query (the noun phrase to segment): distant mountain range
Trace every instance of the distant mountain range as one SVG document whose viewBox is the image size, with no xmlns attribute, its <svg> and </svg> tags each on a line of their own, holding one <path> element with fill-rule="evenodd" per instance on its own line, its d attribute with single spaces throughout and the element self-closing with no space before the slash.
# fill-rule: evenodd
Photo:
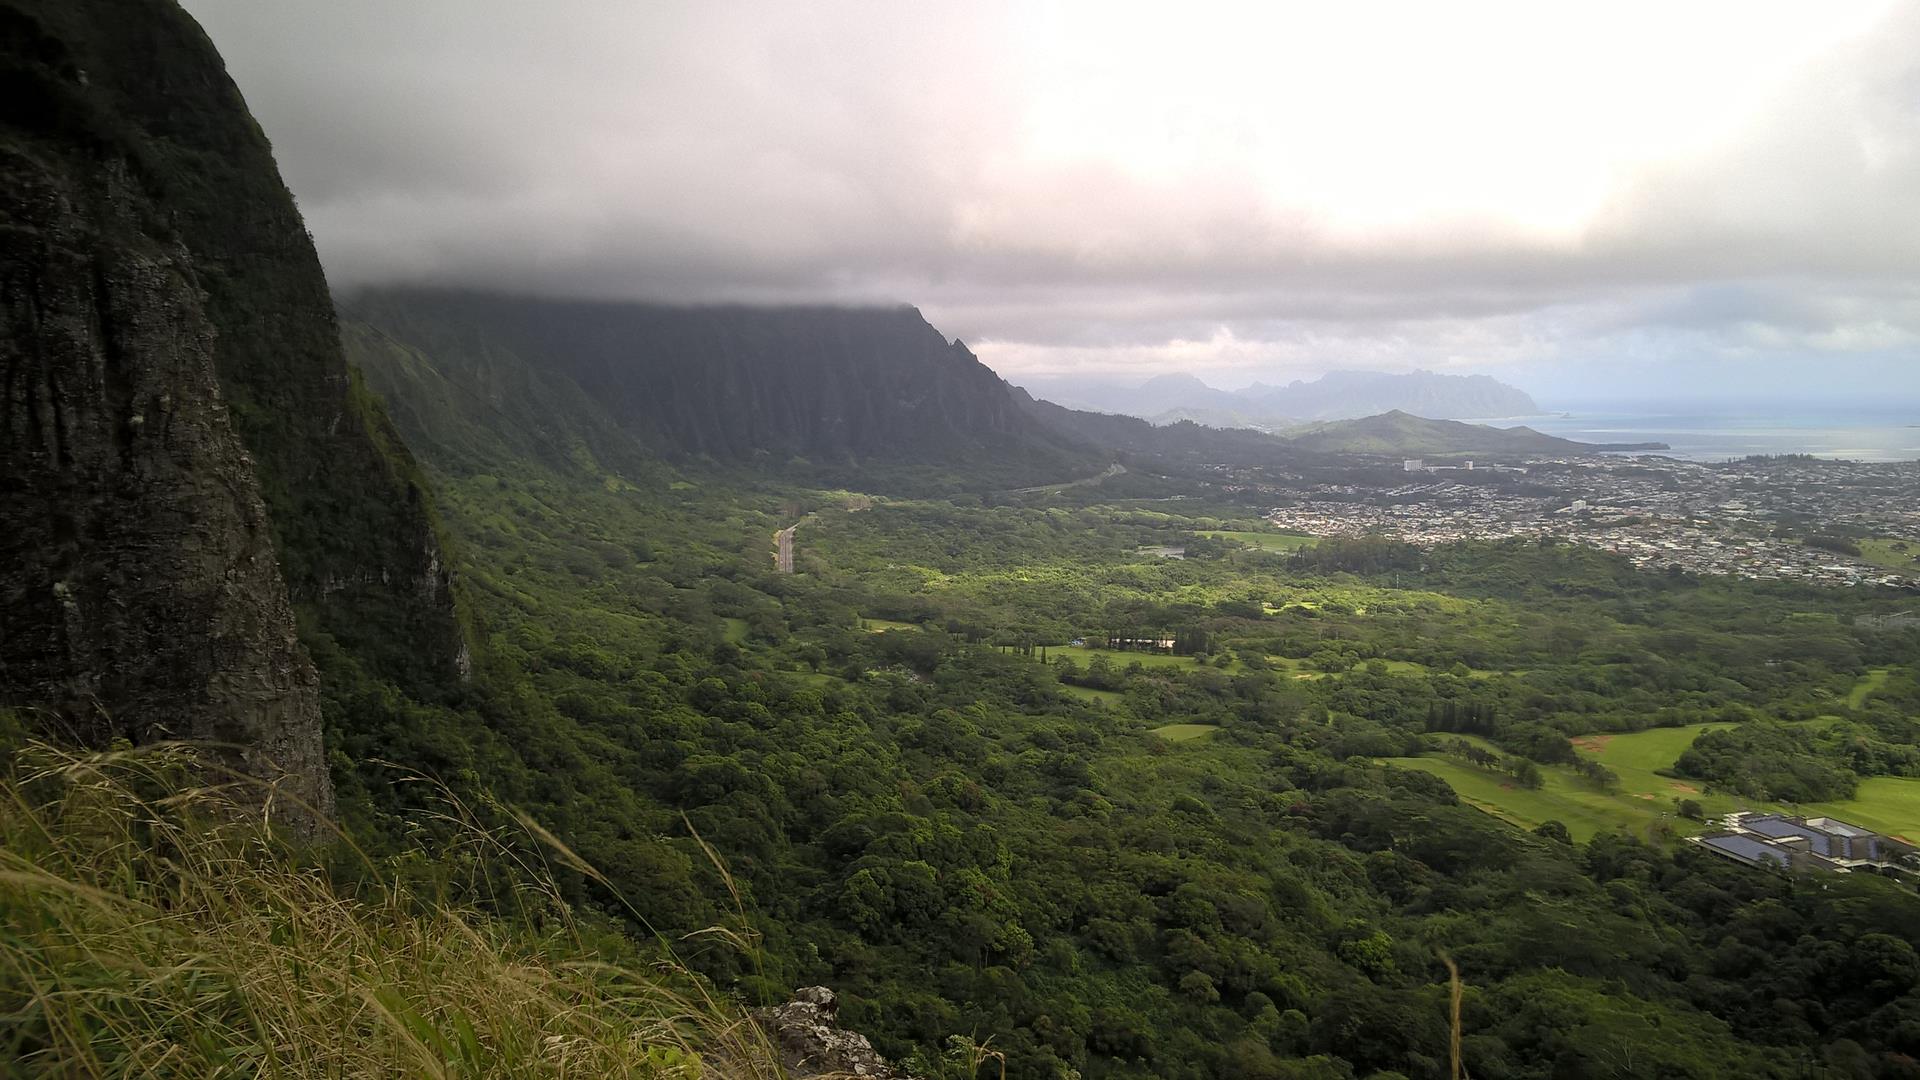
<svg viewBox="0 0 1920 1080">
<path fill-rule="evenodd" d="M 1422 371 L 1401 374 L 1361 371 L 1334 371 L 1312 381 L 1295 381 L 1284 386 L 1257 384 L 1235 391 L 1217 390 L 1193 375 L 1161 375 L 1136 386 L 1109 381 L 1037 378 L 1024 380 L 1022 386 L 1035 396 L 1069 407 L 1132 416 L 1163 424 L 1189 420 L 1210 426 L 1280 431 L 1312 422 L 1359 418 L 1397 411 L 1432 419 L 1463 419 L 1538 415 L 1541 410 L 1526 392 L 1485 375 L 1453 375 Z"/>
<path fill-rule="evenodd" d="M 1428 419 L 1397 410 L 1353 420 L 1335 421 L 1289 432 L 1284 438 L 1289 446 L 1305 452 L 1415 457 L 1420 456 L 1452 457 L 1479 454 L 1491 457 L 1546 454 L 1571 455 L 1608 451 L 1667 450 L 1665 443 L 1588 444 L 1545 434 L 1528 427 L 1499 428 L 1450 420 Z"/>
</svg>

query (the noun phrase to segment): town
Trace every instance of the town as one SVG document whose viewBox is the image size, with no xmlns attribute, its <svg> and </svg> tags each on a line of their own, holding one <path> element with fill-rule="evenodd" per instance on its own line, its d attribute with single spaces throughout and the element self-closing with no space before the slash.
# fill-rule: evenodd
<svg viewBox="0 0 1920 1080">
<path fill-rule="evenodd" d="M 1858 463 L 1807 458 L 1759 459 L 1713 464 L 1644 456 L 1552 458 L 1496 465 L 1432 465 L 1412 459 L 1393 470 L 1359 470 L 1343 476 L 1291 476 L 1288 483 L 1246 485 L 1287 499 L 1266 514 L 1283 531 L 1319 536 L 1389 535 L 1420 545 L 1517 537 L 1554 538 L 1619 553 L 1641 568 L 1851 586 L 1920 588 L 1920 463 Z"/>
</svg>

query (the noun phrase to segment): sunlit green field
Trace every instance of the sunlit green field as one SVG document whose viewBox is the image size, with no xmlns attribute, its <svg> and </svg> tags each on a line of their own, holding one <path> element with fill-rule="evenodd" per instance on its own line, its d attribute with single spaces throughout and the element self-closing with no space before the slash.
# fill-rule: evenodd
<svg viewBox="0 0 1920 1080">
<path fill-rule="evenodd" d="M 1508 777 L 1447 758 L 1428 756 L 1386 759 L 1388 765 L 1424 771 L 1446 780 L 1465 802 L 1520 827 L 1530 829 L 1550 819 L 1564 823 L 1575 840 L 1584 842 L 1598 833 L 1623 827 L 1640 834 L 1661 815 L 1652 803 L 1637 805 L 1630 799 L 1600 792 L 1581 781 L 1575 780 L 1563 769 L 1543 769 L 1547 783 L 1537 791 L 1523 788 Z"/>
<path fill-rule="evenodd" d="M 864 618 L 860 619 L 862 628 L 871 633 L 879 633 L 891 630 L 914 630 L 919 629 L 918 625 L 912 623 L 875 618 Z"/>
<path fill-rule="evenodd" d="M 1104 704 L 1110 704 L 1124 701 L 1124 694 L 1120 692 L 1080 686 L 1062 683 L 1060 688 L 1070 695 L 1082 700 Z"/>
<path fill-rule="evenodd" d="M 1315 680 L 1330 677 L 1339 677 L 1339 673 L 1325 673 L 1314 668 L 1304 659 L 1269 655 L 1265 658 L 1273 668 L 1298 679 Z M 1386 674 L 1400 677 L 1421 676 L 1443 671 L 1416 662 L 1386 659 L 1378 661 L 1386 666 Z M 1468 677 L 1480 679 L 1492 677 L 1506 673 L 1481 669 L 1469 669 Z M 1361 661 L 1354 669 L 1364 671 L 1371 661 Z"/>
<path fill-rule="evenodd" d="M 729 617 L 722 620 L 724 624 L 724 630 L 723 635 L 725 640 L 736 645 L 744 643 L 747 639 L 749 625 L 746 619 Z"/>
<path fill-rule="evenodd" d="M 1870 777 L 1862 779 L 1853 800 L 1809 805 L 1801 808 L 1803 813 L 1828 815 L 1910 842 L 1920 842 L 1920 779 L 1893 777 Z"/>
<path fill-rule="evenodd" d="M 1891 669 L 1881 668 L 1868 671 L 1851 690 L 1847 699 L 1848 707 L 1857 710 L 1863 708 L 1870 695 L 1885 685 L 1891 674 Z"/>
<path fill-rule="evenodd" d="M 1732 726 L 1724 723 L 1706 723 L 1673 728 L 1658 728 L 1627 734 L 1582 736 L 1574 740 L 1576 751 L 1598 760 L 1620 776 L 1622 794 L 1639 795 L 1656 794 L 1698 796 L 1691 783 L 1657 775 L 1655 770 L 1670 768 L 1702 732 Z"/>
<path fill-rule="evenodd" d="M 1211 538 L 1231 540 L 1267 550 L 1290 551 L 1313 546 L 1319 541 L 1316 537 L 1273 531 L 1208 531 L 1198 534 Z"/>
<path fill-rule="evenodd" d="M 1828 815 L 1896 837 L 1920 837 L 1920 779 L 1877 777 L 1863 779 L 1854 800 L 1788 807 L 1726 794 L 1706 794 L 1690 781 L 1658 775 L 1656 769 L 1670 768 L 1700 733 L 1730 725 L 1701 724 L 1616 735 L 1583 736 L 1574 740 L 1577 751 L 1613 769 L 1620 781 L 1617 791 L 1603 792 L 1565 766 L 1542 766 L 1546 783 L 1540 790 L 1524 790 L 1506 776 L 1438 756 L 1388 759 L 1389 764 L 1426 771 L 1446 779 L 1462 799 L 1501 818 L 1530 829 L 1547 820 L 1560 820 L 1578 841 L 1619 826 L 1640 833 L 1663 818 L 1680 835 L 1700 831 L 1706 824 L 1675 816 L 1676 799 L 1696 800 L 1709 818 L 1740 810 L 1780 810 L 1809 815 Z M 1467 737 L 1484 748 L 1499 750 L 1486 741 Z"/>
<path fill-rule="evenodd" d="M 1210 737 L 1218 731 L 1218 727 L 1202 724 L 1172 724 L 1153 729 L 1152 733 L 1173 742 L 1181 742 Z"/>
<path fill-rule="evenodd" d="M 1449 759 L 1434 757 L 1392 759 L 1393 764 L 1440 774 L 1465 800 L 1504 819 L 1530 828 L 1548 820 L 1560 820 L 1578 840 L 1621 826 L 1640 834 L 1663 818 L 1678 833 L 1696 832 L 1705 825 L 1676 816 L 1677 799 L 1699 801 L 1705 814 L 1716 815 L 1759 806 L 1751 800 L 1702 793 L 1696 784 L 1655 774 L 1655 769 L 1670 767 L 1700 732 L 1725 724 L 1704 724 L 1619 735 L 1587 736 L 1574 740 L 1577 751 L 1611 768 L 1619 777 L 1618 789 L 1604 792 L 1566 766 L 1541 766 L 1546 783 L 1538 790 L 1523 789 L 1508 777 Z M 1469 742 L 1498 751 L 1491 743 L 1468 737 Z"/>
<path fill-rule="evenodd" d="M 1916 556 L 1920 556 L 1920 545 L 1909 542 L 1877 538 L 1858 540 L 1862 560 L 1880 567 L 1910 574 L 1920 574 L 1920 562 L 1916 562 Z M 1899 545 L 1906 550 L 1897 549 L 1894 545 Z"/>
</svg>

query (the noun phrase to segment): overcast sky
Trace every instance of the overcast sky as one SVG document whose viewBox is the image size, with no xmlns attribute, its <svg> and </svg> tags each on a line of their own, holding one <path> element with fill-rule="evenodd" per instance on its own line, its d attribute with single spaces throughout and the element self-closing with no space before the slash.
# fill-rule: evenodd
<svg viewBox="0 0 1920 1080">
<path fill-rule="evenodd" d="M 1646 393 L 1836 394 L 1865 389 L 1920 400 L 1920 4 L 1775 2 L 1286 4 L 674 3 L 621 0 L 184 0 L 211 34 L 275 147 L 336 286 L 426 281 L 600 297 L 912 303 L 1007 376 L 1109 372 L 1133 380 L 1176 369 L 1228 387 L 1354 368 L 1486 371 L 1553 400 Z"/>
</svg>

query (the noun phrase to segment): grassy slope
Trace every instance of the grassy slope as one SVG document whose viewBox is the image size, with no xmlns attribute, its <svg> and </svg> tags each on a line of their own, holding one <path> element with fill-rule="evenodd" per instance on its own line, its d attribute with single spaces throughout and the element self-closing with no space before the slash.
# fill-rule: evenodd
<svg viewBox="0 0 1920 1080">
<path fill-rule="evenodd" d="M 1885 685 L 1891 674 L 1891 668 L 1879 668 L 1868 671 L 1850 691 L 1847 700 L 1848 707 L 1855 710 L 1863 709 L 1868 697 Z"/>
<path fill-rule="evenodd" d="M 1920 573 L 1920 544 L 1879 538 L 1866 538 L 1858 541 L 1862 560 L 1879 567 L 1909 574 Z M 1896 543 L 1904 545 L 1905 550 L 1897 550 L 1893 547 Z"/>
<path fill-rule="evenodd" d="M 1124 694 L 1118 691 L 1113 691 L 1067 684 L 1061 684 L 1062 691 L 1081 700 L 1106 704 L 1118 703 L 1124 700 Z"/>
<path fill-rule="evenodd" d="M 1548 773 L 1546 786 L 1535 791 L 1519 787 L 1509 778 L 1444 757 L 1388 758 L 1386 764 L 1428 772 L 1447 781 L 1464 801 L 1519 827 L 1531 828 L 1551 819 L 1563 822 L 1577 841 L 1584 841 L 1596 834 L 1624 826 L 1637 832 L 1656 818 L 1651 812 L 1634 813 L 1632 807 L 1619 799 L 1593 790 L 1576 786 L 1574 781 L 1554 770 L 1542 770 Z"/>
<path fill-rule="evenodd" d="M 163 744 L 155 749 L 78 756 L 31 744 L 0 766 L 0 956 L 0 1058 L 7 1076 L 360 1076 L 515 1077 L 612 1076 L 697 1078 L 723 1058 L 730 1076 L 777 1077 L 766 1041 L 672 964 L 630 968 L 606 962 L 578 931 L 549 882 L 513 896 L 544 915 L 549 931 L 537 934 L 380 880 L 381 868 L 363 863 L 344 886 L 264 840 L 259 813 L 238 812 L 214 790 L 181 787 L 186 751 Z M 499 838 L 474 830 L 468 855 L 510 857 Z M 450 853 L 411 854 L 424 863 Z"/>
<path fill-rule="evenodd" d="M 1182 742 L 1212 737 L 1220 728 L 1207 724 L 1170 724 L 1153 729 L 1152 733 L 1173 742 Z"/>
</svg>

